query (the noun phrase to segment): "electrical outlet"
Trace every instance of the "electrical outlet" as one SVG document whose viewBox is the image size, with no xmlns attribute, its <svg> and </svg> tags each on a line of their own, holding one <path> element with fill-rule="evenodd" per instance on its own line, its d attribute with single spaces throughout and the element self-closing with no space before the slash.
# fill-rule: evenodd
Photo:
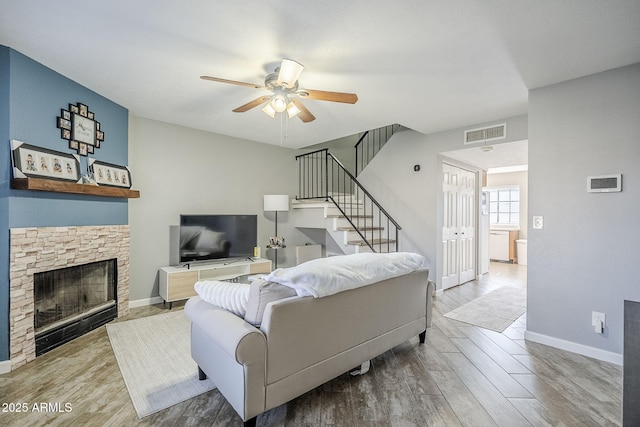
<svg viewBox="0 0 640 427">
<path fill-rule="evenodd" d="M 533 216 L 533 228 L 536 229 L 543 229 L 543 216 Z"/>
<path fill-rule="evenodd" d="M 602 313 L 593 311 L 592 314 L 592 325 L 594 328 L 594 332 L 600 334 L 604 333 L 604 329 L 606 325 L 606 317 L 605 313 Z"/>
</svg>

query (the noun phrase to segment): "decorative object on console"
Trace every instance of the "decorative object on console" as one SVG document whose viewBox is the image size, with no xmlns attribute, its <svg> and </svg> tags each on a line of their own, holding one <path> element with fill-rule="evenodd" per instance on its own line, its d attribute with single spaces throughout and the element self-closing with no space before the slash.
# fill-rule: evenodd
<svg viewBox="0 0 640 427">
<path fill-rule="evenodd" d="M 18 140 L 11 140 L 12 160 L 13 178 L 25 178 L 29 177 L 50 179 L 77 182 L 81 182 L 79 156 L 75 154 L 69 154 L 30 145 Z"/>
<path fill-rule="evenodd" d="M 289 211 L 289 195 L 264 195 L 264 212 L 275 211 L 275 237 L 271 237 L 267 246 L 267 248 L 275 250 L 275 268 L 278 268 L 277 262 L 278 258 L 278 249 L 286 248 L 284 237 L 278 236 L 277 228 L 278 220 L 278 211 Z"/>
<path fill-rule="evenodd" d="M 78 154 L 86 156 L 94 153 L 94 148 L 100 148 L 101 141 L 104 141 L 104 133 L 99 122 L 95 121 L 95 116 L 94 112 L 89 111 L 89 107 L 81 103 L 74 104 L 69 104 L 69 110 L 61 109 L 61 114 L 57 119 L 57 126 L 61 131 L 61 138 L 69 141 L 69 148 L 77 150 Z"/>
<path fill-rule="evenodd" d="M 108 186 L 130 188 L 131 186 L 131 174 L 129 168 L 126 166 L 122 166 L 104 162 L 98 161 L 92 158 L 88 158 L 88 167 L 92 177 L 98 185 L 104 185 Z"/>
</svg>

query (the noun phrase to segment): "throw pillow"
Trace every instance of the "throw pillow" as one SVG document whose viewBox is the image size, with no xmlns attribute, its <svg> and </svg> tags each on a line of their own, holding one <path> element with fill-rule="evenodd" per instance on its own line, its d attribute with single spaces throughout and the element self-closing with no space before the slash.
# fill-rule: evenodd
<svg viewBox="0 0 640 427">
<path fill-rule="evenodd" d="M 247 322 L 257 327 L 261 324 L 265 308 L 268 303 L 274 301 L 288 297 L 295 296 L 296 292 L 292 288 L 271 282 L 267 282 L 261 279 L 256 279 L 250 284 L 249 295 L 244 318 Z"/>
<path fill-rule="evenodd" d="M 240 317 L 244 317 L 246 311 L 247 303 L 249 296 L 249 284 L 245 284 L 219 281 L 199 281 L 195 283 L 194 287 L 201 299 L 213 305 L 223 308 Z"/>
</svg>

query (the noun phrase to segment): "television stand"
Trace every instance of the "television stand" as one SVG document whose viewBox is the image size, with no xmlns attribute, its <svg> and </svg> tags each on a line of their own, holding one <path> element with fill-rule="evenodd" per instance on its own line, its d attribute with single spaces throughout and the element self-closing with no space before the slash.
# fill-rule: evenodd
<svg viewBox="0 0 640 427">
<path fill-rule="evenodd" d="M 258 258 L 249 258 L 227 262 L 199 263 L 189 263 L 188 267 L 179 266 L 161 267 L 159 270 L 159 293 L 164 302 L 169 302 L 169 308 L 171 309 L 173 301 L 184 300 L 196 295 L 194 288 L 194 284 L 198 281 L 203 280 L 217 280 L 221 281 L 234 280 L 241 276 L 257 274 L 266 274 L 270 273 L 272 268 L 270 260 Z"/>
</svg>

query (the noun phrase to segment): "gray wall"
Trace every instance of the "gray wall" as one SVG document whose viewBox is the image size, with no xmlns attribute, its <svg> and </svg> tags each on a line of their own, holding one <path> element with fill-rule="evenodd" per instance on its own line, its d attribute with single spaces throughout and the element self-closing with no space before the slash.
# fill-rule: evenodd
<svg viewBox="0 0 640 427">
<path fill-rule="evenodd" d="M 130 300 L 142 304 L 146 300 L 158 296 L 158 269 L 169 264 L 169 226 L 179 224 L 179 214 L 258 214 L 258 243 L 262 249 L 262 257 L 273 259 L 273 251 L 264 249 L 268 238 L 274 234 L 274 212 L 263 213 L 263 194 L 287 194 L 294 198 L 297 184 L 294 150 L 228 137 L 155 121 L 130 115 L 129 138 L 129 161 L 132 171 L 133 188 L 140 190 L 142 198 L 129 201 L 129 222 L 131 229 Z M 295 245 L 310 241 L 302 233 L 288 225 L 290 213 L 281 212 L 278 216 L 278 233 L 285 237 L 288 247 L 278 253 L 278 267 L 285 267 L 295 264 Z"/>
<path fill-rule="evenodd" d="M 640 257 L 640 228 L 638 224 L 640 200 L 640 64 L 626 67 L 530 91 L 529 102 L 529 215 L 544 215 L 544 230 L 529 229 L 528 244 L 528 297 L 527 338 L 579 352 L 592 349 L 600 350 L 600 358 L 620 361 L 623 345 L 623 299 L 640 301 L 640 281 L 637 268 Z M 606 194 L 586 193 L 586 176 L 623 173 L 623 192 Z M 591 326 L 591 311 L 605 312 L 607 326 L 603 335 L 596 334 Z"/>
<path fill-rule="evenodd" d="M 501 118 L 491 122 L 479 124 L 471 124 L 467 127 L 426 135 L 408 129 L 404 129 L 395 134 L 361 174 L 358 178 L 371 193 L 398 222 L 403 229 L 400 235 L 400 250 L 420 253 L 427 258 L 427 265 L 430 269 L 430 280 L 436 281 L 437 289 L 441 289 L 441 279 L 437 260 L 441 259 L 441 242 L 442 204 L 441 186 L 442 180 L 442 161 L 446 159 L 440 153 L 469 147 L 464 145 L 464 130 L 507 122 L 507 138 L 499 143 L 519 141 L 527 139 L 527 116 L 518 116 L 507 119 Z M 414 171 L 414 164 L 421 164 L 420 172 Z M 448 158 L 449 163 L 465 166 Z"/>
<path fill-rule="evenodd" d="M 355 144 L 359 141 L 360 134 L 357 134 L 337 139 L 323 143 L 306 147 L 298 151 L 297 155 L 312 152 L 317 150 L 326 149 L 342 163 L 349 172 L 355 175 Z"/>
</svg>

